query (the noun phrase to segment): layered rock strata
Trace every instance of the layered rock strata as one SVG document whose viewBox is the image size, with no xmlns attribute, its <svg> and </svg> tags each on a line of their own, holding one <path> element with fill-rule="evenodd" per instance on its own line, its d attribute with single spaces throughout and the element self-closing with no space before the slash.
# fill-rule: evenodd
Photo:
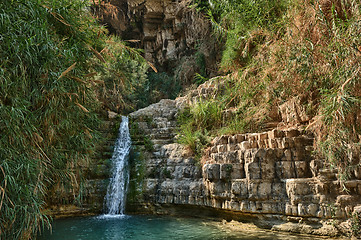
<svg viewBox="0 0 361 240">
<path fill-rule="evenodd" d="M 85 159 L 77 164 L 76 166 L 69 166 L 69 172 L 70 180 L 56 182 L 50 189 L 46 202 L 46 211 L 51 215 L 57 217 L 62 217 L 99 214 L 102 212 L 104 199 L 111 174 L 111 159 L 116 138 L 118 133 L 119 121 L 115 113 L 108 112 L 108 117 L 104 121 L 102 127 L 99 131 L 103 139 L 102 144 L 98 144 L 94 155 L 91 159 Z"/>
<path fill-rule="evenodd" d="M 159 103 L 130 114 L 133 124 L 143 134 L 137 138 L 148 136 L 153 145 L 151 149 L 145 150 L 144 143 L 138 142 L 137 151 L 142 151 L 144 155 L 143 163 L 145 171 L 142 179 L 137 187 L 139 191 L 137 197 L 129 202 L 128 211 L 135 212 L 172 213 L 175 208 L 196 209 L 200 215 L 203 208 L 208 214 L 210 209 L 216 212 L 223 211 L 222 216 L 239 219 L 246 216 L 261 220 L 266 225 L 276 230 L 280 230 L 328 235 L 335 235 L 341 232 L 348 232 L 351 226 L 349 218 L 359 210 L 361 202 L 361 180 L 354 179 L 341 184 L 336 178 L 336 173 L 324 166 L 322 160 L 314 159 L 312 155 L 313 147 L 313 136 L 300 128 L 274 129 L 266 132 L 242 134 L 216 137 L 200 161 L 196 161 L 188 152 L 186 148 L 176 142 L 176 116 L 179 109 L 201 98 L 206 98 L 222 90 L 221 85 L 213 83 L 204 84 L 185 98 L 179 98 L 175 100 L 163 100 Z"/>
<path fill-rule="evenodd" d="M 108 0 L 106 1 L 95 1 L 93 8 L 94 13 L 105 26 L 113 33 L 119 35 L 125 40 L 129 40 L 134 47 L 144 49 L 144 57 L 151 63 L 161 72 L 166 72 L 175 76 L 183 83 L 189 83 L 197 72 L 203 75 L 209 75 L 214 76 L 217 71 L 217 63 L 220 57 L 217 53 L 219 47 L 211 33 L 211 25 L 202 14 L 189 7 L 190 1 L 186 0 Z"/>
</svg>

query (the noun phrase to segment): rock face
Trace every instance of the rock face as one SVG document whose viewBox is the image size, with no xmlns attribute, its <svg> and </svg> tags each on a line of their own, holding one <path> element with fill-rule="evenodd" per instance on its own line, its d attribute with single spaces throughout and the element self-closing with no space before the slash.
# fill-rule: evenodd
<svg viewBox="0 0 361 240">
<path fill-rule="evenodd" d="M 248 215 L 263 222 L 268 227 L 279 230 L 328 235 L 333 235 L 350 230 L 349 218 L 353 212 L 360 208 L 361 200 L 361 180 L 346 181 L 343 186 L 336 179 L 336 174 L 322 165 L 322 160 L 314 159 L 312 155 L 313 145 L 313 136 L 306 132 L 296 128 L 276 129 L 267 132 L 242 134 L 216 137 L 209 148 L 205 152 L 201 162 L 195 161 L 183 146 L 175 142 L 176 134 L 176 116 L 179 108 L 200 98 L 209 96 L 220 89 L 218 85 L 213 83 L 208 83 L 201 86 L 186 98 L 179 98 L 175 100 L 163 100 L 159 103 L 133 113 L 130 116 L 139 133 L 135 138 L 140 139 L 148 137 L 153 146 L 146 150 L 142 141 L 136 142 L 136 151 L 143 152 L 143 158 L 142 163 L 145 169 L 142 179 L 137 184 L 137 197 L 129 200 L 128 211 L 133 212 L 172 213 L 172 209 L 181 206 L 185 209 L 192 207 L 196 209 L 204 208 L 222 212 L 237 219 Z M 349 191 L 344 191 L 344 185 Z M 327 223 L 338 223 L 331 225 Z"/>
<path fill-rule="evenodd" d="M 161 102 L 152 105 L 146 108 L 130 114 L 130 119 L 133 122 L 131 128 L 140 129 L 134 140 L 136 151 L 143 151 L 145 171 L 143 181 L 136 183 L 142 185 L 137 187 L 142 190 L 139 194 L 128 206 L 128 210 L 137 208 L 137 211 L 142 211 L 140 208 L 152 207 L 153 204 L 196 204 L 202 200 L 198 198 L 204 198 L 202 172 L 201 166 L 195 162 L 188 152 L 185 147 L 175 142 L 176 130 L 176 115 L 178 111 L 176 100 L 162 100 Z M 153 145 L 151 151 L 146 151 L 142 139 L 148 135 Z M 133 140 L 134 138 L 134 130 L 133 132 Z"/>
<path fill-rule="evenodd" d="M 196 72 L 213 76 L 217 71 L 216 63 L 220 57 L 217 50 L 219 47 L 211 35 L 211 26 L 200 13 L 188 7 L 190 1 L 182 0 L 111 0 L 109 1 L 97 1 L 93 8 L 93 12 L 97 15 L 100 20 L 111 32 L 121 36 L 124 40 L 130 40 L 134 47 L 140 48 L 144 49 L 144 57 L 151 63 L 161 72 L 166 72 L 173 74 L 183 82 L 191 81 Z"/>
<path fill-rule="evenodd" d="M 71 177 L 71 181 L 59 182 L 52 186 L 48 194 L 46 201 L 47 204 L 46 209 L 51 216 L 62 217 L 98 214 L 102 212 L 104 199 L 111 174 L 111 159 L 116 138 L 118 133 L 119 121 L 114 113 L 108 111 L 108 117 L 104 122 L 101 130 L 102 138 L 107 139 L 97 146 L 96 153 L 94 157 L 90 159 L 85 159 L 76 166 L 71 166 L 69 169 L 69 174 Z"/>
</svg>

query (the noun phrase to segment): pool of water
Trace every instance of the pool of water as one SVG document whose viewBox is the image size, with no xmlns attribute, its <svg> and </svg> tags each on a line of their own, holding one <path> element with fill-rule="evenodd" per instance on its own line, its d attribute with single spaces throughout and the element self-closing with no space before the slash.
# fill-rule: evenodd
<svg viewBox="0 0 361 240">
<path fill-rule="evenodd" d="M 289 239 L 317 239 L 314 237 L 310 237 L 299 235 L 292 235 L 279 233 L 257 229 L 253 227 L 245 227 L 236 231 L 234 229 L 222 226 L 220 222 L 208 220 L 192 218 L 181 218 L 153 216 L 146 216 L 120 216 L 114 217 L 108 216 L 104 216 L 81 218 L 72 218 L 55 220 L 53 224 L 52 231 L 46 231 L 37 239 L 41 240 L 124 240 L 189 240 L 187 239 L 198 240 L 245 239 L 249 240 L 264 239 L 262 240 L 280 239 L 284 240 Z"/>
</svg>

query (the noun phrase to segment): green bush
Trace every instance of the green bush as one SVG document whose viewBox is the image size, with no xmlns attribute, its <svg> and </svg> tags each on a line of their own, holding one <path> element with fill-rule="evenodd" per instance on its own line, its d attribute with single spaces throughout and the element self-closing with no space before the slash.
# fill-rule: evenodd
<svg viewBox="0 0 361 240">
<path fill-rule="evenodd" d="M 360 236 L 361 232 L 361 214 L 359 213 L 354 213 L 353 215 L 352 213 L 351 222 L 351 232 L 352 236 Z"/>
<path fill-rule="evenodd" d="M 31 239 L 44 227 L 49 225 L 50 221 L 43 211 L 45 204 L 44 200 L 48 189 L 55 183 L 64 182 L 74 190 L 74 202 L 81 201 L 81 169 L 79 165 L 88 162 L 98 138 L 97 128 L 100 122 L 96 113 L 101 106 L 99 88 L 104 87 L 108 90 L 119 87 L 119 78 L 123 80 L 124 88 L 128 87 L 128 79 L 134 76 L 133 72 L 147 68 L 136 66 L 131 49 L 126 49 L 125 45 L 115 40 L 117 46 L 126 50 L 114 53 L 114 47 L 109 44 L 110 39 L 104 34 L 104 30 L 96 24 L 94 18 L 89 14 L 85 1 L 77 0 L 14 0 L 0 2 L 0 156 L 0 239 Z M 109 85 L 106 72 L 121 76 Z M 124 71 L 131 66 L 130 70 Z"/>
<path fill-rule="evenodd" d="M 149 81 L 147 77 L 147 71 L 149 66 L 141 56 L 141 52 L 131 48 L 120 42 L 120 40 L 115 37 L 111 37 L 107 42 L 107 46 L 103 49 L 103 53 L 107 61 L 103 65 L 95 79 L 100 82 L 102 86 L 97 89 L 98 95 L 103 105 L 113 111 L 118 112 L 131 112 L 145 106 L 148 102 L 143 98 L 149 94 L 145 94 L 145 90 L 147 87 Z"/>
<path fill-rule="evenodd" d="M 178 125 L 180 126 L 178 132 L 178 142 L 187 145 L 198 158 L 201 156 L 203 149 L 210 143 L 210 138 L 224 134 L 228 134 L 243 133 L 249 131 L 256 131 L 260 129 L 263 122 L 266 118 L 266 115 L 260 114 L 263 106 L 259 106 L 260 101 L 264 100 L 257 94 L 265 89 L 263 84 L 258 84 L 239 82 L 234 79 L 223 78 L 223 84 L 218 93 L 215 93 L 212 97 L 204 99 L 198 99 L 197 102 L 182 110 L 178 116 Z"/>
<path fill-rule="evenodd" d="M 338 169 L 340 179 L 344 180 L 353 177 L 354 168 L 359 164 L 357 157 L 360 153 L 360 135 L 361 131 L 360 118 L 361 110 L 360 80 L 361 28 L 359 16 L 361 5 L 356 1 L 343 2 L 339 0 L 331 1 L 332 4 L 322 4 L 318 1 L 274 1 L 270 0 L 254 1 L 221 0 L 223 1 L 193 1 L 201 6 L 202 10 L 207 9 L 216 33 L 220 34 L 226 41 L 223 53 L 222 66 L 226 71 L 231 71 L 234 79 L 234 86 L 222 93 L 223 99 L 217 98 L 222 109 L 232 108 L 236 114 L 232 118 L 231 124 L 222 123 L 220 133 L 231 133 L 260 130 L 272 107 L 276 107 L 296 96 L 301 97 L 308 114 L 313 118 L 308 128 L 313 131 L 317 137 L 315 144 L 318 157 L 327 159 L 325 165 Z M 206 117 L 213 115 L 207 112 Z"/>
<path fill-rule="evenodd" d="M 158 73 L 152 72 L 148 74 L 148 82 L 149 80 L 148 88 L 149 94 L 148 92 L 149 97 L 148 104 L 153 103 L 158 101 L 162 99 L 175 99 L 178 95 L 182 89 L 181 83 L 173 76 L 173 77 L 164 72 L 160 73 Z"/>
<path fill-rule="evenodd" d="M 254 31 L 260 31 L 260 29 L 267 31 L 272 31 L 276 32 L 283 27 L 283 18 L 287 12 L 288 2 L 287 0 L 260 0 L 256 1 L 244 0 L 222 0 L 220 1 L 210 0 L 208 6 L 202 1 L 197 2 L 202 9 L 207 8 L 209 17 L 214 27 L 215 32 L 226 38 L 225 44 L 225 48 L 223 52 L 222 62 L 221 64 L 224 69 L 234 69 L 234 63 L 246 62 L 249 60 L 249 56 L 244 52 L 250 50 L 248 41 L 254 35 Z"/>
</svg>

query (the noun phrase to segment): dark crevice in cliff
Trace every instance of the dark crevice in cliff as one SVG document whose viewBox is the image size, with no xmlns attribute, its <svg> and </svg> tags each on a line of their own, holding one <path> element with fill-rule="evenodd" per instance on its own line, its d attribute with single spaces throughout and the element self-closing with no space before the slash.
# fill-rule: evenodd
<svg viewBox="0 0 361 240">
<path fill-rule="evenodd" d="M 189 8 L 187 1 L 160 1 L 156 0 L 140 1 L 113 0 L 109 1 L 97 1 L 93 7 L 93 13 L 98 17 L 99 21 L 108 28 L 110 32 L 119 36 L 125 41 L 129 40 L 130 46 L 143 49 L 143 57 L 158 69 L 158 74 L 150 72 L 149 79 L 150 82 L 149 87 L 154 91 L 149 93 L 154 96 L 148 99 L 148 104 L 154 103 L 163 98 L 175 98 L 180 92 L 198 81 L 195 77 L 199 74 L 204 78 L 212 77 L 218 74 L 218 64 L 220 60 L 220 44 L 212 34 L 211 26 L 207 19 L 199 12 L 194 9 Z M 166 90 L 162 85 L 168 86 Z"/>
</svg>

